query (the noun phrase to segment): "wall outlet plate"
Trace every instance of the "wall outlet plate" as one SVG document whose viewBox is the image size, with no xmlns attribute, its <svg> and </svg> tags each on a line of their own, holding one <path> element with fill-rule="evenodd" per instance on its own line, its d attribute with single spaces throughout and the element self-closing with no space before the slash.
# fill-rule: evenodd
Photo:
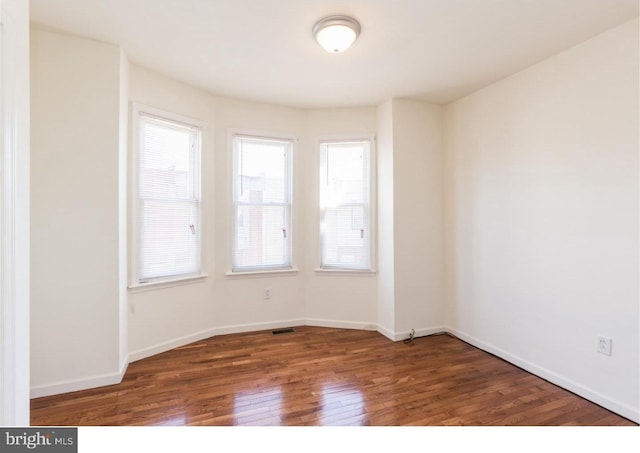
<svg viewBox="0 0 640 453">
<path fill-rule="evenodd" d="M 599 335 L 597 338 L 597 352 L 598 352 L 605 355 L 611 356 L 612 354 L 612 339 L 604 336 Z"/>
</svg>

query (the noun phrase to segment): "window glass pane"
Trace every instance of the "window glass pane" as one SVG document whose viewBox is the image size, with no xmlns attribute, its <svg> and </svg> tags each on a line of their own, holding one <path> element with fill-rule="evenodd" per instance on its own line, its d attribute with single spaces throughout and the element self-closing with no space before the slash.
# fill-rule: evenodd
<svg viewBox="0 0 640 453">
<path fill-rule="evenodd" d="M 321 267 L 341 269 L 370 269 L 371 265 L 370 251 L 371 247 L 369 201 L 370 195 L 369 142 L 363 141 L 322 143 L 321 148 L 320 181 L 321 221 Z"/>
<path fill-rule="evenodd" d="M 237 268 L 268 266 L 281 266 L 289 263 L 288 252 L 287 209 L 281 206 L 247 205 L 237 206 L 236 217 L 236 242 L 234 262 Z"/>
<path fill-rule="evenodd" d="M 287 268 L 291 266 L 290 227 L 290 202 L 291 198 L 290 187 L 290 157 L 292 146 L 291 141 L 238 136 L 234 136 L 233 142 L 234 148 L 234 224 L 235 232 L 233 256 L 233 270 L 239 270 Z"/>
<path fill-rule="evenodd" d="M 140 132 L 138 187 L 138 282 L 147 282 L 153 279 L 197 274 L 201 272 L 200 191 L 200 167 L 199 163 L 200 145 L 200 130 L 182 124 L 145 115 L 141 113 L 139 118 Z"/>
<path fill-rule="evenodd" d="M 364 152 L 364 148 L 361 143 L 347 143 L 343 144 L 327 144 L 326 187 L 325 193 L 327 205 L 335 205 L 343 203 L 361 203 L 365 201 L 366 192 L 365 194 Z"/>
<path fill-rule="evenodd" d="M 323 239 L 322 248 L 323 252 L 322 263 L 328 265 L 363 268 L 368 266 L 369 259 L 368 254 L 368 247 L 369 241 L 368 230 L 365 226 L 365 215 L 363 206 L 344 206 L 337 208 L 329 208 L 324 211 L 323 228 Z"/>
<path fill-rule="evenodd" d="M 288 149 L 288 142 L 263 141 L 243 138 L 239 143 L 237 162 L 238 171 L 237 176 L 237 202 L 286 202 L 288 198 L 285 174 L 287 170 L 286 159 L 286 153 Z"/>
<path fill-rule="evenodd" d="M 194 141 L 194 132 L 189 130 L 180 130 L 164 126 L 147 121 L 143 121 L 142 152 L 140 158 L 140 196 L 155 198 L 175 198 L 188 199 L 194 197 L 195 182 L 193 177 L 195 173 L 193 167 L 195 163 L 192 154 L 192 145 Z"/>
<path fill-rule="evenodd" d="M 195 202 L 183 201 L 148 200 L 142 202 L 140 208 L 140 218 L 142 233 L 140 248 L 140 279 L 149 279 L 172 275 L 199 273 L 199 257 L 200 241 L 198 216 L 199 204 Z"/>
</svg>

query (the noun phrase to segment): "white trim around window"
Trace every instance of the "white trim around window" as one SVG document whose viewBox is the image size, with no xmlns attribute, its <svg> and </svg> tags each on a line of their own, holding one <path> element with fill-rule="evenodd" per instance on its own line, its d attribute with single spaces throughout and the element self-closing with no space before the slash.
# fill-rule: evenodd
<svg viewBox="0 0 640 453">
<path fill-rule="evenodd" d="M 289 136 L 280 136 L 234 130 L 229 132 L 229 144 L 231 152 L 231 206 L 230 271 L 225 274 L 231 276 L 245 275 L 266 276 L 294 272 L 293 257 L 293 157 L 296 140 Z"/>
<path fill-rule="evenodd" d="M 136 290 L 164 287 L 189 283 L 207 276 L 202 267 L 203 260 L 202 169 L 202 140 L 203 122 L 140 104 L 132 103 L 132 150 L 130 162 L 130 190 L 131 245 L 130 249 L 131 265 L 129 288 Z"/>
<path fill-rule="evenodd" d="M 376 240 L 376 197 L 376 180 L 375 137 L 328 139 L 319 141 L 319 245 L 319 266 L 316 272 L 342 272 L 352 274 L 375 274 L 376 252 L 374 245 Z"/>
</svg>

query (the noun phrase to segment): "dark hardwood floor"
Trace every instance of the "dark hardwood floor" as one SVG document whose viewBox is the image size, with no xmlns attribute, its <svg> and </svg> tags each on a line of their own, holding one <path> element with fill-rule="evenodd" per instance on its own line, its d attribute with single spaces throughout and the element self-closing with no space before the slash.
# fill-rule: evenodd
<svg viewBox="0 0 640 453">
<path fill-rule="evenodd" d="M 376 332 L 298 326 L 292 334 L 272 335 L 270 331 L 214 337 L 130 364 L 123 382 L 117 385 L 31 400 L 31 422 L 33 426 L 92 425 L 455 425 L 636 425 L 626 419 L 448 335 L 441 335 L 419 338 L 408 344 L 392 342 Z"/>
</svg>

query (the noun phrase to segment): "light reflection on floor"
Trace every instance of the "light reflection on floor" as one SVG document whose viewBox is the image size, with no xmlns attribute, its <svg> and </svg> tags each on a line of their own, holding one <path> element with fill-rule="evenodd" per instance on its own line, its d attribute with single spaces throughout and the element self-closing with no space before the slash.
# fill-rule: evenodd
<svg viewBox="0 0 640 453">
<path fill-rule="evenodd" d="M 340 420 L 348 420 L 350 425 L 358 424 L 365 425 L 367 421 L 367 416 L 361 391 L 352 385 L 348 384 L 323 384 L 321 395 L 321 416 L 319 421 L 321 425 L 341 425 Z M 340 408 L 340 411 L 335 411 L 336 408 Z"/>
<path fill-rule="evenodd" d="M 160 423 L 156 423 L 155 426 L 183 426 L 187 424 L 186 417 L 184 413 L 168 417 L 161 422 Z"/>
<path fill-rule="evenodd" d="M 281 386 L 272 386 L 274 387 L 252 389 L 236 392 L 234 396 L 234 412 L 237 424 L 246 425 L 259 420 L 261 424 L 270 424 L 274 425 L 279 424 L 282 407 L 282 390 Z M 272 414 L 272 418 L 265 418 L 267 413 Z"/>
</svg>

